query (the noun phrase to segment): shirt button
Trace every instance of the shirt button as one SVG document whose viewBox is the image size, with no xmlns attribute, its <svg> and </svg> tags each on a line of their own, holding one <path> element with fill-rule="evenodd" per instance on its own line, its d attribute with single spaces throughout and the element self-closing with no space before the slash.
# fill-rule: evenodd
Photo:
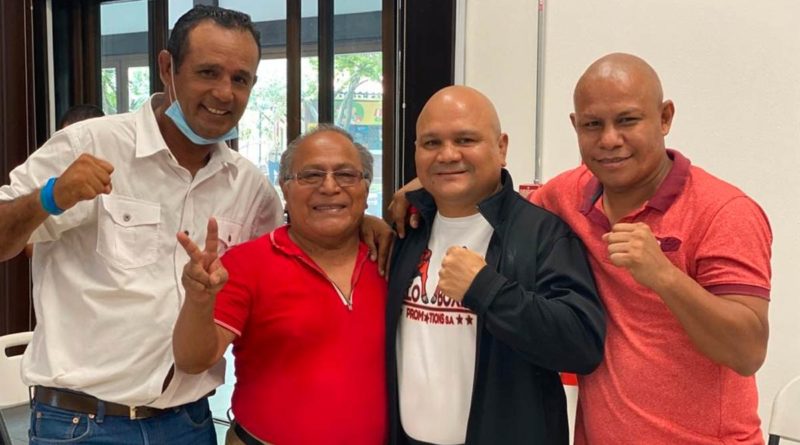
<svg viewBox="0 0 800 445">
<path fill-rule="evenodd" d="M 188 230 L 184 230 L 183 233 L 187 236 L 189 236 L 189 232 Z"/>
<path fill-rule="evenodd" d="M 131 215 L 126 213 L 126 214 L 123 215 L 123 220 L 124 222 L 128 222 L 132 219 Z"/>
</svg>

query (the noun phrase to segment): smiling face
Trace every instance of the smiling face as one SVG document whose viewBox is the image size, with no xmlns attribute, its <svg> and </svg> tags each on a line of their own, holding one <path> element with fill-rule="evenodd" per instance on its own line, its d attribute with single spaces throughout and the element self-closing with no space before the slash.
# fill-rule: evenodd
<svg viewBox="0 0 800 445">
<path fill-rule="evenodd" d="M 189 32 L 187 50 L 180 66 L 173 66 L 173 61 L 168 52 L 164 51 L 159 55 L 161 75 L 167 89 L 168 96 L 173 100 L 177 97 L 189 126 L 198 134 L 207 138 L 214 138 L 223 135 L 237 124 L 246 107 L 251 90 L 256 80 L 256 72 L 259 59 L 258 47 L 252 35 L 248 31 L 224 28 L 209 20 L 200 23 Z"/>
<path fill-rule="evenodd" d="M 501 133 L 498 118 L 493 106 L 485 96 L 469 87 L 447 87 L 436 93 L 426 104 L 419 116 L 416 129 L 417 134 L 415 156 L 417 174 L 423 186 L 435 199 L 439 212 L 448 217 L 468 216 L 477 212 L 477 204 L 494 193 L 500 187 L 500 174 L 505 161 L 508 140 L 506 135 Z"/>
<path fill-rule="evenodd" d="M 368 181 L 360 178 L 354 185 L 340 186 L 331 174 L 327 174 L 320 185 L 305 184 L 295 179 L 283 180 L 281 186 L 286 202 L 286 208 L 291 221 L 290 233 L 321 246 L 339 245 L 346 239 L 357 238 L 360 224 L 367 206 Z M 309 136 L 296 148 L 289 171 L 291 175 L 314 170 L 329 172 L 340 170 L 351 170 L 363 172 L 364 168 L 358 151 L 352 142 L 343 135 L 332 131 L 322 131 Z"/>
<path fill-rule="evenodd" d="M 569 116 L 577 134 L 582 160 L 603 185 L 606 192 L 625 193 L 655 190 L 669 170 L 670 163 L 666 154 L 664 137 L 668 134 L 674 113 L 674 106 L 671 101 L 662 101 L 661 87 L 655 72 L 640 59 L 620 55 L 602 59 L 591 66 L 583 76 L 576 87 L 574 97 L 575 112 Z"/>
</svg>

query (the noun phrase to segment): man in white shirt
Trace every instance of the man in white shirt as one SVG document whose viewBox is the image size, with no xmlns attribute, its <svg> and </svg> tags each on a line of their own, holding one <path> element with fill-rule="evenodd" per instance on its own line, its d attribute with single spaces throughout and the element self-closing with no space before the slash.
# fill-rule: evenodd
<svg viewBox="0 0 800 445">
<path fill-rule="evenodd" d="M 590 373 L 602 360 L 605 318 L 581 241 L 561 219 L 525 201 L 515 190 L 505 166 L 508 136 L 502 132 L 494 106 L 482 93 L 468 87 L 456 86 L 440 90 L 428 101 L 417 119 L 415 160 L 416 171 L 423 188 L 405 195 L 419 213 L 420 224 L 395 243 L 387 304 L 387 378 L 389 383 L 390 437 L 391 445 L 568 444 L 565 396 L 558 371 Z"/>
<path fill-rule="evenodd" d="M 253 165 L 225 145 L 224 140 L 236 137 L 234 128 L 245 109 L 255 78 L 260 55 L 259 36 L 248 15 L 216 7 L 196 6 L 177 21 L 166 50 L 158 54 L 159 72 L 168 92 L 154 95 L 139 111 L 77 123 L 61 131 L 11 173 L 11 184 L 0 188 L 0 261 L 14 257 L 29 240 L 36 243 L 33 264 L 34 302 L 38 323 L 22 364 L 23 380 L 36 388 L 30 430 L 32 444 L 68 440 L 72 443 L 213 444 L 216 440 L 206 395 L 223 381 L 224 362 L 204 374 L 190 376 L 174 370 L 171 335 L 183 298 L 180 273 L 189 256 L 177 244 L 175 234 L 180 231 L 197 241 L 205 239 L 207 220 L 214 215 L 219 222 L 220 251 L 271 230 L 282 222 L 282 206 L 274 189 Z"/>
</svg>

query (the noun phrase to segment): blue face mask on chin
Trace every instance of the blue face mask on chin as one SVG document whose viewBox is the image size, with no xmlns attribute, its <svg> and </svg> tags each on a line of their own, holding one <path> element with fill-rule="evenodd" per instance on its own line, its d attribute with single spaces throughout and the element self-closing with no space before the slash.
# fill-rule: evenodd
<svg viewBox="0 0 800 445">
<path fill-rule="evenodd" d="M 165 113 L 174 123 L 184 136 L 197 145 L 207 145 L 214 144 L 228 140 L 238 138 L 238 131 L 236 126 L 232 127 L 227 133 L 215 138 L 206 138 L 198 134 L 189 126 L 178 100 L 174 84 L 174 60 L 171 63 L 171 73 L 172 89 L 175 94 L 175 98 L 167 109 Z"/>
</svg>

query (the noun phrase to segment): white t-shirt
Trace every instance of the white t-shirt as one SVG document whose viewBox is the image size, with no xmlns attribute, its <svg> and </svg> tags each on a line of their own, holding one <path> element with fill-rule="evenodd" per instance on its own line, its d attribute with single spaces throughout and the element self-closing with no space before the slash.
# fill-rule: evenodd
<svg viewBox="0 0 800 445">
<path fill-rule="evenodd" d="M 11 184 L 0 188 L 0 200 L 9 200 L 28 194 L 43 186 L 50 177 L 59 176 L 83 152 L 108 161 L 113 165 L 112 194 L 81 202 L 58 216 L 50 216 L 30 237 L 35 242 L 32 273 L 37 327 L 22 360 L 22 375 L 26 384 L 72 389 L 90 394 L 101 399 L 133 406 L 171 407 L 196 400 L 223 382 L 224 363 L 203 374 L 189 376 L 177 370 L 168 389 L 162 394 L 163 381 L 173 363 L 172 330 L 185 295 L 179 278 L 189 258 L 176 239 L 177 231 L 186 231 L 197 244 L 204 245 L 208 218 L 212 215 L 218 219 L 221 250 L 269 231 L 282 223 L 282 206 L 276 192 L 254 165 L 220 142 L 212 151 L 210 160 L 194 177 L 177 163 L 161 135 L 153 113 L 151 97 L 138 111 L 76 123 L 57 133 L 10 174 Z"/>
<path fill-rule="evenodd" d="M 397 351 L 400 416 L 403 428 L 408 435 L 416 440 L 443 445 L 464 443 L 473 387 L 477 333 L 477 315 L 437 290 L 439 271 L 446 252 L 451 246 L 462 246 L 485 256 L 493 231 L 492 227 L 480 213 L 466 217 L 448 218 L 436 213 L 428 246 L 418 265 L 419 275 L 415 277 L 404 299 L 398 330 Z"/>
</svg>

